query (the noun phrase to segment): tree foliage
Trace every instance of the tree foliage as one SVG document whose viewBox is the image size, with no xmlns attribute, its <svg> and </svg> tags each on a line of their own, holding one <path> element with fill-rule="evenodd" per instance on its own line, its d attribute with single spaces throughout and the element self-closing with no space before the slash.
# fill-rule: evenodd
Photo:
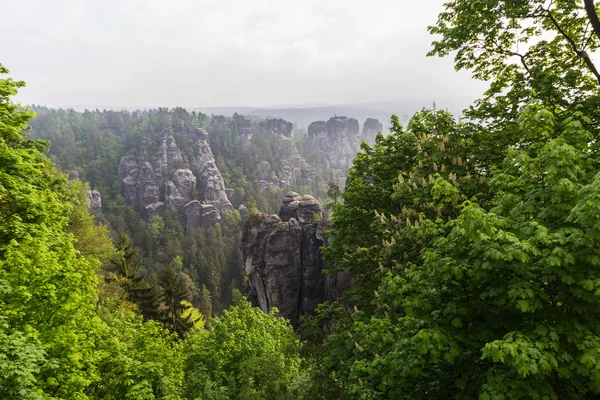
<svg viewBox="0 0 600 400">
<path fill-rule="evenodd" d="M 251 307 L 247 301 L 242 301 L 239 305 L 231 307 L 212 321 L 212 330 L 197 332 L 186 340 L 186 369 L 184 392 L 188 399 L 283 399 L 300 398 L 303 374 L 300 369 L 301 361 L 298 353 L 300 344 L 293 331 L 289 322 L 277 316 L 277 309 L 266 315 L 260 309 Z"/>
<path fill-rule="evenodd" d="M 355 160 L 343 201 L 334 211 L 333 244 L 326 252 L 336 271 L 347 271 L 357 276 L 358 284 L 347 294 L 345 308 L 321 308 L 321 318 L 333 318 L 333 332 L 324 342 L 323 371 L 342 384 L 350 397 L 407 399 L 596 398 L 599 392 L 597 362 L 600 341 L 596 250 L 598 154 L 598 78 L 591 56 L 600 44 L 595 28 L 593 2 L 493 1 L 450 1 L 431 32 L 441 35 L 430 54 L 445 55 L 455 52 L 456 67 L 472 70 L 475 78 L 492 81 L 485 97 L 466 112 L 466 118 L 459 123 L 435 110 L 417 113 L 404 131 L 394 118 L 391 136 L 378 138 L 373 148 L 365 146 Z"/>
</svg>

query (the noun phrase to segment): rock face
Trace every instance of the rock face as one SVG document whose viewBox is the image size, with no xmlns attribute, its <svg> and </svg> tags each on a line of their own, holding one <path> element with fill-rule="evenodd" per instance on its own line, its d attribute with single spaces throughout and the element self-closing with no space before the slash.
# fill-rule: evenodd
<svg viewBox="0 0 600 400">
<path fill-rule="evenodd" d="M 373 145 L 375 141 L 375 138 L 378 133 L 383 131 L 383 126 L 381 122 L 380 124 L 379 119 L 367 118 L 364 123 L 362 132 L 361 136 L 363 140 L 367 142 L 369 145 Z"/>
<path fill-rule="evenodd" d="M 322 211 L 319 202 L 310 195 L 301 196 L 294 192 L 289 192 L 285 197 L 278 215 L 259 214 L 250 217 L 245 229 L 243 238 L 244 268 L 249 280 L 250 300 L 265 312 L 269 312 L 275 306 L 281 315 L 291 320 L 292 324 L 296 327 L 300 316 L 311 314 L 321 302 L 338 298 L 350 284 L 350 279 L 333 278 L 323 275 L 324 264 L 319 249 L 325 244 L 324 231 L 330 227 L 328 221 L 322 220 Z"/>
<path fill-rule="evenodd" d="M 272 187 L 279 189 L 294 187 L 298 181 L 305 182 L 310 189 L 317 191 L 318 177 L 311 166 L 301 157 L 295 144 L 292 138 L 292 134 L 293 124 L 282 119 L 267 119 L 259 124 L 259 128 L 261 134 L 268 135 L 272 148 L 276 149 L 282 164 L 282 170 L 279 176 L 275 174 L 273 169 L 269 162 L 265 161 L 258 162 L 256 169 L 261 190 L 267 191 Z"/>
<path fill-rule="evenodd" d="M 354 158 L 358 151 L 360 143 L 359 128 L 359 124 L 357 120 L 353 118 L 341 117 L 334 117 L 326 121 L 317 121 L 310 124 L 308 128 L 308 148 L 312 159 L 333 171 L 337 180 L 341 182 L 346 178 L 348 169 L 352 164 Z"/>
<path fill-rule="evenodd" d="M 123 185 L 123 191 L 128 202 L 146 218 L 150 218 L 167 210 L 172 212 L 179 211 L 186 223 L 186 228 L 195 228 L 220 221 L 222 211 L 234 209 L 226 194 L 226 190 L 222 176 L 215 164 L 215 160 L 207 141 L 207 133 L 200 128 L 193 125 L 178 133 L 180 140 L 185 140 L 188 150 L 187 154 L 182 151 L 175 138 L 176 134 L 170 129 L 162 130 L 157 151 L 150 151 L 149 146 L 145 146 L 135 155 L 123 156 L 119 164 L 118 173 Z M 188 207 L 195 199 L 201 207 L 195 205 Z"/>
<path fill-rule="evenodd" d="M 90 212 L 96 215 L 102 214 L 102 211 L 101 196 L 99 192 L 95 190 L 89 189 L 87 193 L 89 204 L 89 206 Z"/>
<path fill-rule="evenodd" d="M 352 165 L 353 160 L 360 149 L 361 140 L 365 140 L 370 146 L 374 143 L 376 135 L 383 130 L 383 125 L 376 119 L 368 118 L 365 122 L 361 133 L 359 129 L 359 123 L 355 118 L 341 117 L 332 117 L 327 122 L 323 121 L 315 121 L 309 125 L 307 135 L 307 149 L 308 153 L 307 158 L 315 165 L 320 165 L 332 170 L 334 175 L 334 180 L 343 185 L 347 176 L 348 170 Z"/>
</svg>

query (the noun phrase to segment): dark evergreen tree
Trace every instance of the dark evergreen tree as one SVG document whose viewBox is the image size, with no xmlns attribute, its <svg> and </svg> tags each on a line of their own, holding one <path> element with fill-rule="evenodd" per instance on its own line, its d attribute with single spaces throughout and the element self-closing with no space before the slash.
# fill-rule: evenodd
<svg viewBox="0 0 600 400">
<path fill-rule="evenodd" d="M 118 251 L 116 259 L 112 259 L 110 273 L 105 275 L 107 281 L 115 281 L 121 286 L 129 300 L 137 305 L 145 319 L 160 320 L 160 293 L 157 288 L 152 286 L 144 276 L 140 273 L 141 263 L 139 255 L 139 249 L 135 247 L 130 238 L 122 232 L 119 237 L 119 241 L 116 246 Z"/>
<path fill-rule="evenodd" d="M 166 328 L 175 333 L 182 339 L 193 326 L 195 321 L 191 320 L 191 315 L 183 316 L 184 312 L 190 307 L 183 302 L 189 302 L 191 298 L 182 269 L 181 257 L 176 257 L 167 268 L 162 271 L 158 281 L 161 289 L 163 305 L 161 312 L 161 320 Z"/>
</svg>

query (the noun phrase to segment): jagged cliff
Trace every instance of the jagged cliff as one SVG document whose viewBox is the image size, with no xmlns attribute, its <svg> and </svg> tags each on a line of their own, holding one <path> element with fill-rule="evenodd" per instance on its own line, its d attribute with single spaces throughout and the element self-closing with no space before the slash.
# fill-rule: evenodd
<svg viewBox="0 0 600 400">
<path fill-rule="evenodd" d="M 197 126 L 192 125 L 177 133 L 181 141 L 185 141 L 187 152 L 182 151 L 183 144 L 177 144 L 175 132 L 171 129 L 164 129 L 161 133 L 156 151 L 150 151 L 149 146 L 145 145 L 135 154 L 127 155 L 121 158 L 118 169 L 118 174 L 121 179 L 126 200 L 147 219 L 164 211 L 179 211 L 183 218 L 187 229 L 213 225 L 220 220 L 223 211 L 234 209 L 228 197 L 222 176 L 215 164 L 214 156 L 207 142 L 207 133 Z"/>
<path fill-rule="evenodd" d="M 383 127 L 382 123 L 380 123 L 378 119 L 368 118 L 364 122 L 362 131 L 361 138 L 370 145 L 374 145 L 376 135 L 383 131 Z"/>
<path fill-rule="evenodd" d="M 335 180 L 342 183 L 347 176 L 347 172 L 352 164 L 353 160 L 360 148 L 360 141 L 364 139 L 367 143 L 372 144 L 377 133 L 382 130 L 382 124 L 376 119 L 367 119 L 363 126 L 362 134 L 357 120 L 353 118 L 343 117 L 332 117 L 327 122 L 323 121 L 315 121 L 309 125 L 307 135 L 307 143 L 306 147 L 310 160 L 332 170 Z"/>
<path fill-rule="evenodd" d="M 314 170 L 300 155 L 292 137 L 293 124 L 282 119 L 268 119 L 257 125 L 261 135 L 265 135 L 268 139 L 272 149 L 278 155 L 281 166 L 281 170 L 278 176 L 272 165 L 267 160 L 262 160 L 257 166 L 257 177 L 263 190 L 267 190 L 272 186 L 281 189 L 293 187 L 305 183 L 314 193 L 318 187 L 318 177 Z"/>
<path fill-rule="evenodd" d="M 244 268 L 249 282 L 249 296 L 253 303 L 267 313 L 275 306 L 281 315 L 289 319 L 295 327 L 300 316 L 311 314 L 321 302 L 338 298 L 351 283 L 350 279 L 344 276 L 330 277 L 323 274 L 324 265 L 319 248 L 327 243 L 323 232 L 330 227 L 329 221 L 323 219 L 320 203 L 310 195 L 301 196 L 294 192 L 289 192 L 285 197 L 278 215 L 259 214 L 250 216 L 246 224 L 243 239 Z"/>
</svg>

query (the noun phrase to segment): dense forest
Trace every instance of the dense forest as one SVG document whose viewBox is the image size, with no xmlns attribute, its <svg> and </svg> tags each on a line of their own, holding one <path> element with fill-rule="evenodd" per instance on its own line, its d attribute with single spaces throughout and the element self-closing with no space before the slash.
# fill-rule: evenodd
<svg viewBox="0 0 600 400">
<path fill-rule="evenodd" d="M 240 242 L 243 224 L 241 213 L 262 211 L 274 214 L 278 211 L 284 191 L 292 189 L 326 198 L 326 179 L 332 175 L 329 171 L 321 169 L 317 173 L 324 178 L 310 185 L 300 172 L 293 177 L 293 182 L 280 183 L 285 177 L 285 161 L 291 157 L 285 144 L 294 142 L 256 122 L 237 115 L 231 118 L 220 116 L 208 116 L 179 108 L 131 112 L 123 111 L 88 111 L 82 112 L 33 106 L 36 118 L 30 121 L 29 138 L 47 140 L 52 144 L 47 154 L 60 170 L 86 183 L 101 195 L 101 213 L 96 218 L 111 228 L 118 250 L 123 252 L 126 260 L 140 265 L 121 269 L 150 287 L 160 286 L 160 273 L 175 262 L 183 274 L 182 284 L 186 282 L 191 303 L 203 310 L 206 316 L 224 309 L 244 290 Z M 225 210 L 222 220 L 217 224 L 190 233 L 176 208 L 156 215 L 145 215 L 135 198 L 131 201 L 125 198 L 117 166 L 121 165 L 123 155 L 145 153 L 156 154 L 159 150 L 159 144 L 166 131 L 172 132 L 176 145 L 183 149 L 183 156 L 193 156 L 193 145 L 185 134 L 186 127 L 202 126 L 208 133 L 209 149 L 215 154 L 215 165 L 230 191 L 229 198 L 234 203 L 231 210 Z M 194 187 L 189 200 L 200 200 L 203 194 Z M 267 165 L 268 171 L 257 169 L 257 165 Z"/>
<path fill-rule="evenodd" d="M 363 141 L 346 177 L 344 158 L 314 151 L 315 126 L 305 129 L 274 119 L 210 116 L 180 108 L 129 112 L 56 110 L 38 106 L 23 107 L 12 100 L 24 83 L 7 77 L 8 70 L 0 65 L 0 228 L 0 397 L 10 399 L 596 399 L 600 394 L 600 78 L 595 59 L 600 43 L 600 21 L 594 1 L 459 1 L 449 2 L 430 31 L 435 37 L 430 56 L 454 56 L 455 68 L 472 71 L 473 78 L 489 81 L 489 90 L 459 118 L 435 107 L 416 113 L 404 127 L 394 115 L 387 135 L 378 134 L 372 144 Z M 331 210 L 323 255 L 329 276 L 352 275 L 353 285 L 342 297 L 323 303 L 293 326 L 274 308 L 267 314 L 244 299 L 247 283 L 242 258 L 242 230 L 262 213 L 277 213 L 287 190 L 312 194 Z M 354 121 L 336 116 L 330 124 L 354 127 Z M 94 191 L 102 196 L 101 211 L 90 207 Z"/>
</svg>

